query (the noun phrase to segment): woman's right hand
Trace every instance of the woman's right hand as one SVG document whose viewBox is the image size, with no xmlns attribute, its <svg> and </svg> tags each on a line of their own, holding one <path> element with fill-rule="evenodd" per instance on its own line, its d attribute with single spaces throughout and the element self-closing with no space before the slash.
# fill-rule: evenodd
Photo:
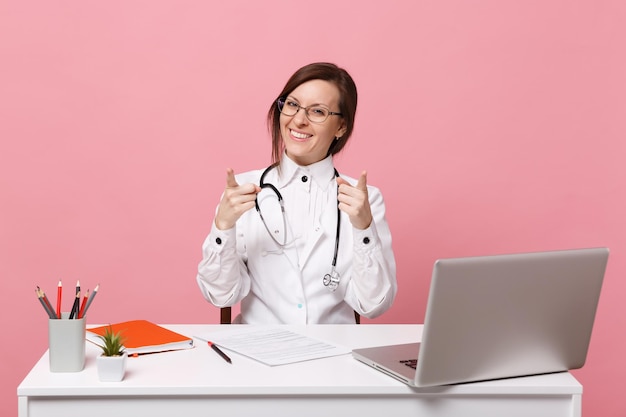
<svg viewBox="0 0 626 417">
<path fill-rule="evenodd" d="M 219 204 L 215 220 L 216 227 L 221 230 L 226 230 L 234 227 L 237 220 L 247 211 L 254 207 L 257 193 L 261 191 L 260 187 L 251 183 L 240 185 L 236 181 L 233 169 L 227 168 L 226 186 L 222 198 Z"/>
</svg>

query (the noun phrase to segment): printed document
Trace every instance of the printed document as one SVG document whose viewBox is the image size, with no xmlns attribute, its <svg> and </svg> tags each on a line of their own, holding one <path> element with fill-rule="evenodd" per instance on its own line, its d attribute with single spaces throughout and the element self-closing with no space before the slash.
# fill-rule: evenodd
<svg viewBox="0 0 626 417">
<path fill-rule="evenodd" d="M 227 329 L 216 331 L 209 334 L 193 336 L 198 339 L 206 342 L 211 341 L 220 347 L 237 353 L 271 366 L 280 365 L 346 354 L 351 353 L 350 349 L 338 346 L 297 333 L 279 326 L 244 326 L 234 325 Z"/>
</svg>

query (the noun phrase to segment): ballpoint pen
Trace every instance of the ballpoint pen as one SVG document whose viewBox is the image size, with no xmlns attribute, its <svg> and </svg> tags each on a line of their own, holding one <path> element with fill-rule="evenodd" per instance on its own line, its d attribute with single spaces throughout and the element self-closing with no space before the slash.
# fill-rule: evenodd
<svg viewBox="0 0 626 417">
<path fill-rule="evenodd" d="M 229 356 L 228 356 L 216 345 L 213 342 L 209 341 L 208 340 L 208 345 L 223 358 L 227 362 L 232 364 L 232 362 Z"/>
</svg>

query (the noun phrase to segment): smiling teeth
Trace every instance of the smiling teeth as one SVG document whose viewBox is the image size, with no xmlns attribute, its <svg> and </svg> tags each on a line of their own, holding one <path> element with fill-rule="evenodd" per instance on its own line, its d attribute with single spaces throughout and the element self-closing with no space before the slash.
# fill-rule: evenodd
<svg viewBox="0 0 626 417">
<path fill-rule="evenodd" d="M 292 130 L 291 133 L 293 136 L 299 139 L 306 139 L 312 136 L 312 135 L 305 134 L 297 132 L 296 132 Z"/>
</svg>

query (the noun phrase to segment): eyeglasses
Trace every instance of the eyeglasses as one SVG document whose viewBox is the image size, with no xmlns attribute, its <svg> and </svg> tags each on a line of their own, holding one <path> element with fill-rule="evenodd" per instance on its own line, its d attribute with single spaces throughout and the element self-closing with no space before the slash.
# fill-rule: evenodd
<svg viewBox="0 0 626 417">
<path fill-rule="evenodd" d="M 276 102 L 280 112 L 286 116 L 295 116 L 301 108 L 303 109 L 308 120 L 314 123 L 322 123 L 326 121 L 329 116 L 333 115 L 342 116 L 342 113 L 336 112 L 332 112 L 328 109 L 319 105 L 316 105 L 307 107 L 303 107 L 293 100 L 289 99 L 279 98 Z"/>
</svg>

